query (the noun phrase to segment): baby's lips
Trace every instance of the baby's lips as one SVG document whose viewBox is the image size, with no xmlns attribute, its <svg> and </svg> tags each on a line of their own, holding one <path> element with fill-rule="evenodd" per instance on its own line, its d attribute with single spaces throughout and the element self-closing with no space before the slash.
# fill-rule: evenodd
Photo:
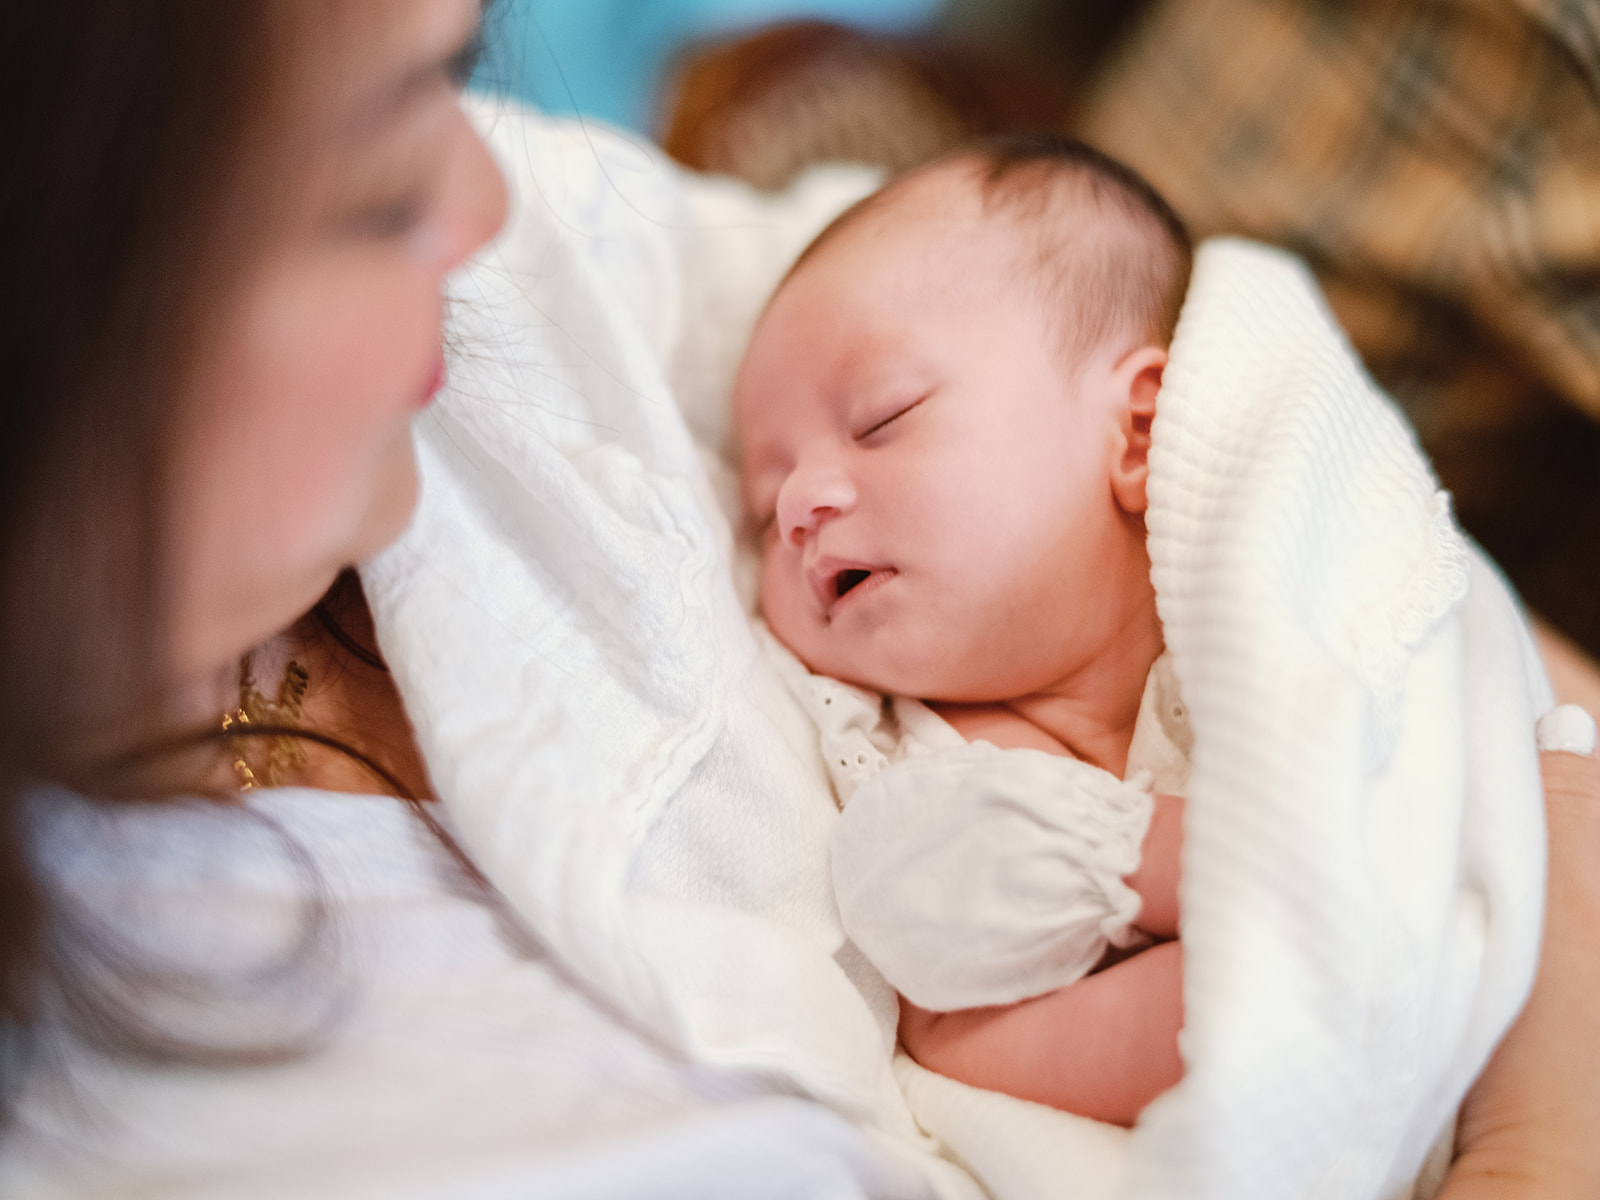
<svg viewBox="0 0 1600 1200">
<path fill-rule="evenodd" d="M 824 616 L 828 616 L 839 600 L 856 586 L 876 575 L 893 569 L 883 565 L 829 556 L 823 556 L 806 568 L 807 578 L 817 603 Z"/>
<path fill-rule="evenodd" d="M 838 568 L 835 560 L 824 558 L 807 565 L 805 569 L 806 578 L 815 602 L 820 610 L 825 614 L 837 597 L 834 581 Z"/>
</svg>

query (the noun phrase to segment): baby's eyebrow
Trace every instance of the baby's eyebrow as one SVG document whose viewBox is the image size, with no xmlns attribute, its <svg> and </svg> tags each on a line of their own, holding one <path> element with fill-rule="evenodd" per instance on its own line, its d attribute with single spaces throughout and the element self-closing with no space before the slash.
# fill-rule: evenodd
<svg viewBox="0 0 1600 1200">
<path fill-rule="evenodd" d="M 862 338 L 841 357 L 837 377 L 829 382 L 845 394 L 871 394 L 879 390 L 899 389 L 924 390 L 931 386 L 938 373 L 934 350 L 920 343 L 912 332 L 901 331 L 892 335 L 878 334 Z"/>
<path fill-rule="evenodd" d="M 899 340 L 881 335 L 862 336 L 839 358 L 837 377 L 829 381 L 833 386 L 843 388 L 857 388 L 873 386 L 903 370 L 908 356 Z"/>
</svg>

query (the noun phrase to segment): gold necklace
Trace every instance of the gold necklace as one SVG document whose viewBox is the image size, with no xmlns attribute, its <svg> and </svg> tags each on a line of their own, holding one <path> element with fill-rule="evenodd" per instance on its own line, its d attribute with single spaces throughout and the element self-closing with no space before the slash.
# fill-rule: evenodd
<svg viewBox="0 0 1600 1200">
<path fill-rule="evenodd" d="M 222 715 L 221 726 L 234 757 L 233 768 L 241 790 L 281 786 L 291 771 L 306 765 L 306 756 L 302 740 L 289 732 L 256 737 L 234 731 L 252 726 L 295 729 L 300 725 L 303 702 L 309 680 L 309 673 L 296 661 L 289 661 L 276 700 L 270 700 L 256 689 L 253 673 L 253 651 L 241 657 L 238 706 Z"/>
</svg>

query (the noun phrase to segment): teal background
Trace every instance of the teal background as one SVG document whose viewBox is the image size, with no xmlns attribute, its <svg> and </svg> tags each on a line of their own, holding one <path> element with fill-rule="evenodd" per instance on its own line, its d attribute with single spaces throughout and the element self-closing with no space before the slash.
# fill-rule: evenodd
<svg viewBox="0 0 1600 1200">
<path fill-rule="evenodd" d="M 676 51 L 694 39 L 732 33 L 780 20 L 825 19 L 876 30 L 904 31 L 931 25 L 944 7 L 940 0 L 499 0 L 488 20 L 488 52 L 474 80 L 475 88 L 512 95 L 555 115 L 580 114 L 646 133 L 653 132 L 657 85 Z"/>
</svg>

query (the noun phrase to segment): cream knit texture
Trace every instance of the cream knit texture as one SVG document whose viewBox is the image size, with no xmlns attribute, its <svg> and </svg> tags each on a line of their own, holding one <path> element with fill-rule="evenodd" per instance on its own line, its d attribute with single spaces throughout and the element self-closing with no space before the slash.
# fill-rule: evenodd
<svg viewBox="0 0 1600 1200">
<path fill-rule="evenodd" d="M 1186 959 L 1185 1080 L 1146 1111 L 1131 1143 L 1126 1196 L 1382 1198 L 1405 1188 L 1525 996 L 1535 967 L 1543 886 L 1543 808 L 1532 728 L 1550 696 L 1520 614 L 1498 574 L 1463 540 L 1407 426 L 1362 369 L 1298 259 L 1252 243 L 1226 239 L 1202 246 L 1159 400 L 1151 453 L 1149 543 L 1160 615 L 1195 733 L 1181 895 Z"/>
</svg>

